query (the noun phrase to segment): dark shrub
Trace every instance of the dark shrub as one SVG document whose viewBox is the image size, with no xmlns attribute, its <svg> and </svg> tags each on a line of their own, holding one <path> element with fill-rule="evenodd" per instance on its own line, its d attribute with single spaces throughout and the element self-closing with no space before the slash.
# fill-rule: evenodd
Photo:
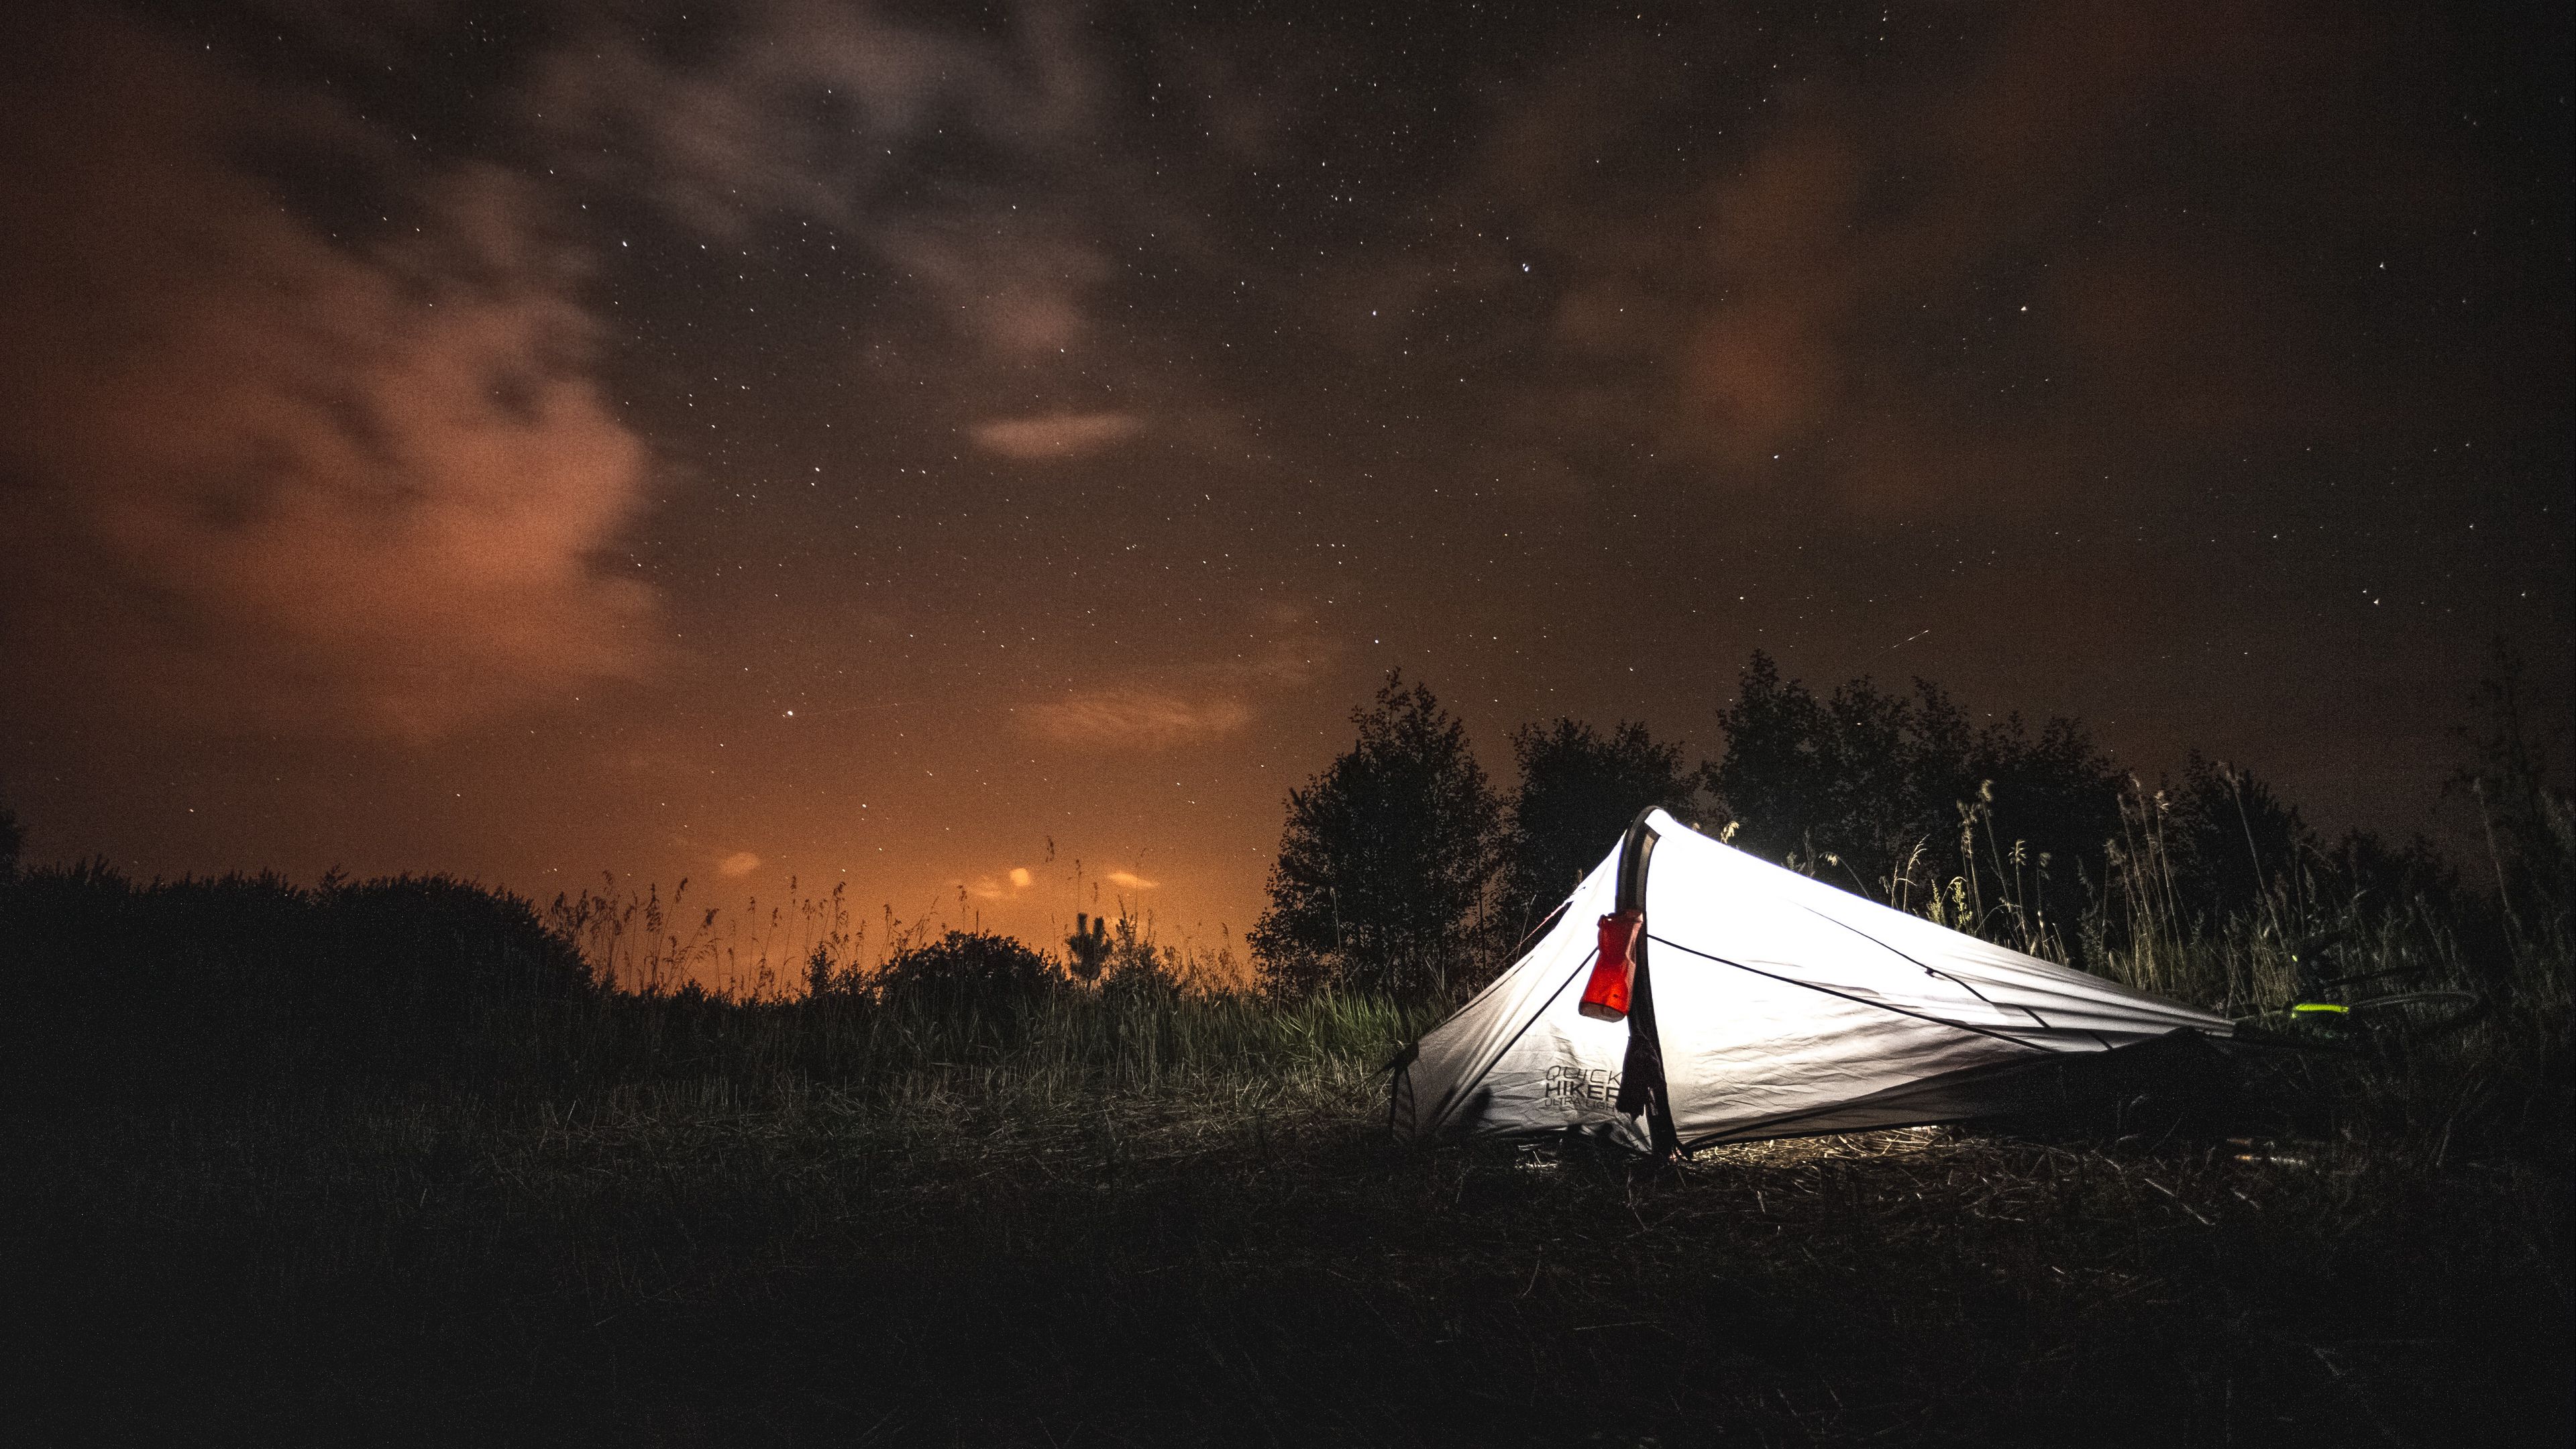
<svg viewBox="0 0 2576 1449">
<path fill-rule="evenodd" d="M 968 1012 L 1016 1015 L 1045 1000 L 1064 980 L 1054 962 L 1014 938 L 996 934 L 950 930 L 944 937 L 902 952 L 885 966 L 876 980 L 880 996 L 887 1004 L 922 1008 L 941 1013 Z"/>
<path fill-rule="evenodd" d="M 493 1028 L 500 1013 L 524 1023 L 531 1004 L 578 1000 L 592 987 L 573 948 L 544 929 L 525 900 L 441 875 L 303 887 L 271 874 L 136 885 L 101 863 L 25 871 L 0 883 L 0 981 L 18 1007 L 0 1022 L 0 1049 L 12 1049 L 13 1064 L 67 1083 L 82 1080 L 199 1086 L 484 1075 L 501 1068 L 516 1038 Z"/>
</svg>

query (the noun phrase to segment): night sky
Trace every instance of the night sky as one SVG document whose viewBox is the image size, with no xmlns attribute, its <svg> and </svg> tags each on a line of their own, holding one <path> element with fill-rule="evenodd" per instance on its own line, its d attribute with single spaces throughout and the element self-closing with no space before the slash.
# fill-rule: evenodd
<svg viewBox="0 0 2576 1449">
<path fill-rule="evenodd" d="M 0 784 L 42 861 L 96 854 L 134 872 L 453 870 L 544 898 L 611 873 L 716 903 L 848 883 L 856 910 L 1059 936 L 1074 910 L 1126 899 L 1175 940 L 1241 947 L 1280 831 L 1283 797 L 1349 742 L 1348 712 L 1395 666 L 1461 711 L 1500 780 L 1510 726 L 1547 717 L 1637 718 L 1705 753 L 1750 650 L 1809 680 L 1935 678 L 1975 709 L 2077 714 L 2150 778 L 2195 745 L 2272 777 L 2322 825 L 2436 830 L 2466 692 L 2501 635 L 2564 692 L 2571 612 L 2570 47 L 2565 6 L 1909 5 L 447 4 L 9 7 L 0 56 Z"/>
</svg>

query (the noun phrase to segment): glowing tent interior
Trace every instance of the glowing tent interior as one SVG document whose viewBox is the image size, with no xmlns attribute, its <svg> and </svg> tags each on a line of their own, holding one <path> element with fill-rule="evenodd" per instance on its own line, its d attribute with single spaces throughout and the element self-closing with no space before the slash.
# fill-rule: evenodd
<svg viewBox="0 0 2576 1449">
<path fill-rule="evenodd" d="M 1662 810 L 1648 810 L 1579 886 L 1532 947 L 1479 994 L 1397 1060 L 1389 1118 L 1398 1135 L 1422 1141 L 1580 1131 L 1656 1152 L 1762 1138 L 1950 1121 L 1993 1113 L 2025 1099 L 2030 1082 L 2076 1055 L 2113 1053 L 2176 1037 L 2230 1036 L 2227 1019 L 1970 937 L 1753 857 L 1692 830 Z"/>
</svg>

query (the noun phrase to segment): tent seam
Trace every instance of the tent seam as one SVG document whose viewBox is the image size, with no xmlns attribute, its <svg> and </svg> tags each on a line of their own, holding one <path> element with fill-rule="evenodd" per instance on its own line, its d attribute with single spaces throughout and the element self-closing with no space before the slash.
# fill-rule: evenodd
<svg viewBox="0 0 2576 1449">
<path fill-rule="evenodd" d="M 2051 1048 L 2040 1046 L 2011 1035 L 1904 1009 L 1882 1001 L 1874 1001 L 1794 978 L 1763 971 L 1649 933 L 1648 938 L 1703 959 L 1795 986 L 1914 1019 L 1996 1039 L 2044 1054 L 2055 1054 Z M 2042 1021 L 2043 1030 L 2055 1030 Z"/>
<path fill-rule="evenodd" d="M 1995 1002 L 1972 984 L 1959 976 L 1936 968 L 1868 932 L 1801 902 L 1791 901 L 1793 905 L 1819 919 L 1835 925 L 1933 975 L 1959 986 L 1987 1005 L 2002 1011 L 2007 1008 Z M 2010 1003 L 2009 1009 L 2018 1010 L 2030 1016 L 2044 1031 L 2057 1029 L 2034 1009 L 2023 1003 Z"/>
</svg>

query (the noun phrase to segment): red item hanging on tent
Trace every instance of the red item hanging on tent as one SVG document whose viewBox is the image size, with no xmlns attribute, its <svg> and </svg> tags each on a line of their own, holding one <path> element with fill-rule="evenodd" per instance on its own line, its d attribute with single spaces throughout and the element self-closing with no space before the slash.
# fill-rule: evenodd
<svg viewBox="0 0 2576 1449">
<path fill-rule="evenodd" d="M 1629 1013 L 1634 973 L 1636 944 L 1642 932 L 1644 918 L 1642 910 L 1632 907 L 1598 918 L 1598 953 L 1579 1008 L 1583 1016 L 1608 1021 L 1621 1021 Z"/>
</svg>

